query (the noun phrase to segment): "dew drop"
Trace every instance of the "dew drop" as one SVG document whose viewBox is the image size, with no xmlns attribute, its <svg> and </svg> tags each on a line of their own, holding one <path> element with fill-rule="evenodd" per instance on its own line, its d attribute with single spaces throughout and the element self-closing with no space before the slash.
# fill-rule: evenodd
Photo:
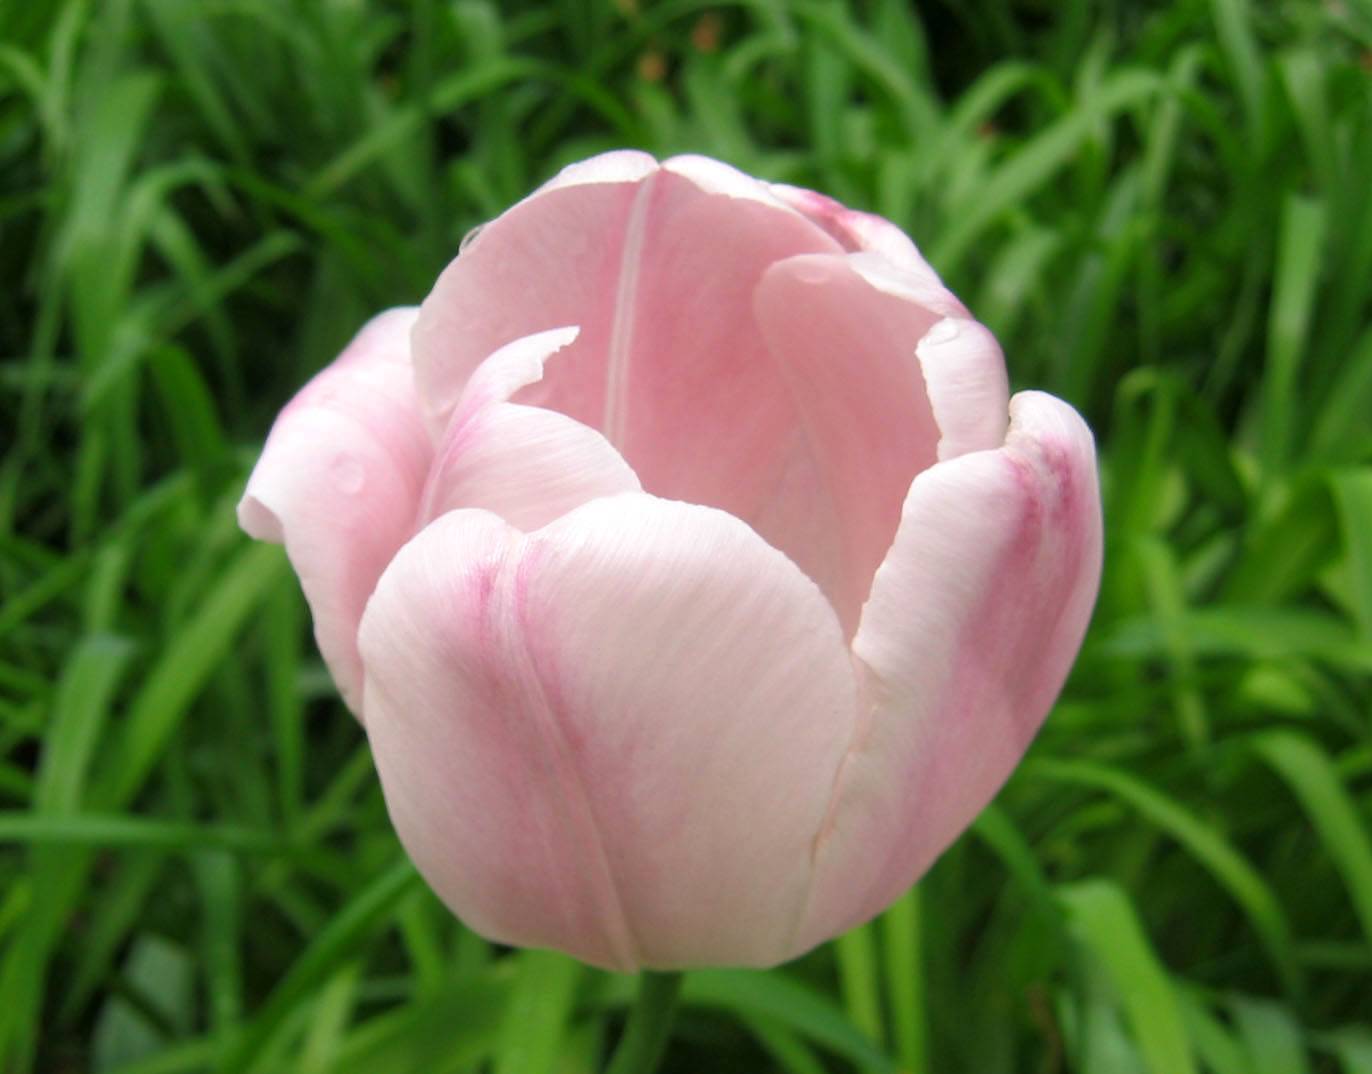
<svg viewBox="0 0 1372 1074">
<path fill-rule="evenodd" d="M 485 226 L 484 224 L 479 224 L 468 231 L 460 241 L 458 254 L 460 256 L 468 251 L 471 246 L 476 242 Z"/>
<path fill-rule="evenodd" d="M 822 263 L 811 261 L 802 261 L 793 266 L 794 280 L 803 285 L 812 286 L 822 286 L 831 282 L 832 275 L 828 266 Z"/>
<path fill-rule="evenodd" d="M 957 339 L 961 333 L 960 327 L 954 318 L 946 318 L 939 321 L 929 328 L 921 342 L 928 345 L 937 346 L 949 343 Z"/>
</svg>

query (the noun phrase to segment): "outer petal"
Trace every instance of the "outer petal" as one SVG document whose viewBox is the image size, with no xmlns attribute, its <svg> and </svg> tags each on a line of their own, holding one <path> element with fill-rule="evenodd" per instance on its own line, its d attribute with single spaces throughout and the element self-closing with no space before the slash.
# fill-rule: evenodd
<svg viewBox="0 0 1372 1074">
<path fill-rule="evenodd" d="M 1102 529 L 1091 432 L 1068 405 L 1040 393 L 1023 393 L 1011 401 L 1011 427 L 1004 448 L 962 456 L 919 475 L 911 488 L 895 544 L 876 578 L 853 648 L 865 670 L 871 720 L 856 738 L 819 843 L 815 887 L 801 937 L 813 944 L 875 914 L 912 883 L 990 800 L 1017 762 L 1055 699 L 1082 639 L 1100 580 Z"/>
<path fill-rule="evenodd" d="M 658 169 L 658 162 L 649 154 L 634 150 L 613 150 L 569 165 L 535 192 L 530 198 L 555 190 L 580 185 L 639 182 Z"/>
<path fill-rule="evenodd" d="M 318 645 L 347 705 L 361 717 L 362 669 L 355 639 L 362 612 L 379 576 L 397 549 L 409 538 L 432 450 L 419 413 L 409 356 L 409 333 L 419 311 L 412 308 L 387 311 L 370 321 L 337 359 L 308 383 L 278 417 L 237 509 L 240 526 L 254 538 L 284 543 L 311 609 Z"/>
<path fill-rule="evenodd" d="M 379 584 L 362 626 L 370 736 L 394 824 L 422 873 L 450 907 L 477 930 L 500 942 L 560 948 L 596 965 L 619 968 L 773 963 L 790 956 L 810 876 L 811 850 L 856 713 L 854 672 L 834 615 L 812 581 L 738 520 L 715 510 L 631 494 L 591 502 L 534 534 L 524 536 L 487 512 L 455 511 L 435 521 L 402 550 Z"/>
<path fill-rule="evenodd" d="M 772 183 L 773 192 L 835 238 L 847 251 L 871 253 L 873 266 L 884 262 L 886 275 L 917 297 L 925 307 L 941 316 L 965 318 L 969 314 L 958 299 L 949 291 L 909 237 L 896 225 L 877 215 L 847 208 L 832 198 L 811 190 Z"/>
<path fill-rule="evenodd" d="M 577 329 L 567 327 L 520 339 L 492 355 L 472 376 L 449 425 L 425 489 L 420 512 L 421 525 L 455 508 L 474 507 L 492 511 L 519 529 L 535 529 L 593 498 L 640 489 L 638 478 L 601 434 L 557 412 L 506 402 L 515 391 L 542 378 L 544 361 L 576 338 Z"/>
<path fill-rule="evenodd" d="M 662 163 L 663 170 L 690 180 L 696 187 L 704 192 L 757 202 L 773 208 L 785 210 L 788 216 L 797 211 L 786 199 L 779 197 L 772 186 L 718 160 L 700 155 L 688 154 L 670 158 Z"/>
</svg>

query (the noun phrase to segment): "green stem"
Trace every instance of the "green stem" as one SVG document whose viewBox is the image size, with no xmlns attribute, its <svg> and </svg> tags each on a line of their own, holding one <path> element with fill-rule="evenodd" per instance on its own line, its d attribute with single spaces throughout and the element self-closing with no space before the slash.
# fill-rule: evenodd
<svg viewBox="0 0 1372 1074">
<path fill-rule="evenodd" d="M 605 1074 L 654 1074 L 668 1041 L 677 997 L 682 981 L 682 974 L 646 972 L 642 975 L 639 993 L 616 1051 Z"/>
</svg>

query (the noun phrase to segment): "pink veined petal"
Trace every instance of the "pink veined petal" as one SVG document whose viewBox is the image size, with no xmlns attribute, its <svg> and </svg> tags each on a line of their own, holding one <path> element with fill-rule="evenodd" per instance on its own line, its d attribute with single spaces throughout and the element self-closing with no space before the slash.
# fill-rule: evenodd
<svg viewBox="0 0 1372 1074">
<path fill-rule="evenodd" d="M 484 227 L 443 272 L 423 304 L 414 332 L 416 379 L 430 425 L 437 435 L 446 427 L 471 374 L 490 354 L 516 339 L 569 324 L 582 326 L 576 350 L 598 355 L 608 347 L 609 312 L 613 305 L 630 210 L 643 177 L 642 154 L 614 155 L 576 164 Z M 560 408 L 580 420 L 584 415 L 574 409 Z"/>
<path fill-rule="evenodd" d="M 451 420 L 425 487 L 419 514 L 420 526 L 455 508 L 480 508 L 493 512 L 518 529 L 534 530 L 589 500 L 641 488 L 635 474 L 600 433 L 553 411 L 506 402 L 515 391 L 542 378 L 544 361 L 576 339 L 577 329 L 565 327 L 517 340 L 496 352 L 473 373 Z"/>
<path fill-rule="evenodd" d="M 967 310 L 948 289 L 905 232 L 881 216 L 848 208 L 832 198 L 811 190 L 780 184 L 772 184 L 771 188 L 775 195 L 802 213 L 835 238 L 847 252 L 872 254 L 870 263 L 891 280 L 902 279 L 904 289 L 917 296 L 919 301 L 934 313 L 949 317 L 968 317 Z"/>
<path fill-rule="evenodd" d="M 397 308 L 377 316 L 363 328 L 341 355 L 305 386 L 278 416 L 237 510 L 240 524 L 252 537 L 284 544 L 311 608 L 318 646 L 349 708 L 361 718 L 362 670 L 355 637 L 365 604 L 390 557 L 410 537 L 420 493 L 432 453 L 419 412 L 409 358 L 409 334 L 418 310 Z"/>
<path fill-rule="evenodd" d="M 792 556 L 829 594 L 849 635 L 854 631 L 873 576 L 894 539 L 903 501 L 915 475 L 934 463 L 939 435 L 916 356 L 916 347 L 937 316 L 912 301 L 876 290 L 852 267 L 850 254 L 811 254 L 778 261 L 767 270 L 753 295 L 756 317 L 804 436 L 798 450 L 813 464 L 809 488 L 798 487 L 775 502 L 792 517 L 763 516 L 759 530 Z"/>
<path fill-rule="evenodd" d="M 892 544 L 911 480 L 937 460 L 1001 445 L 1005 436 L 1008 387 L 1002 354 L 988 330 L 966 318 L 941 318 L 908 289 L 872 282 L 872 254 L 801 255 L 775 263 L 767 270 L 753 298 L 757 319 L 799 418 L 807 458 L 812 461 L 808 500 L 799 491 L 776 501 L 794 513 L 789 518 L 765 518 L 758 528 L 816 578 L 834 602 L 850 635 L 855 629 L 875 572 Z M 829 523 L 812 534 L 799 529 L 818 517 Z"/>
<path fill-rule="evenodd" d="M 767 540 L 820 577 L 837 554 L 836 521 L 825 495 L 783 370 L 773 358 L 753 311 L 753 290 L 773 262 L 803 253 L 838 253 L 834 240 L 756 181 L 716 161 L 676 157 L 636 181 L 612 181 L 638 172 L 617 167 L 605 170 L 606 181 L 557 186 L 528 199 L 486 227 L 477 242 L 448 267 L 423 307 L 415 335 L 421 385 L 435 417 L 447 421 L 472 370 L 496 345 L 567 322 L 581 325 L 581 335 L 548 368 L 543 380 L 520 390 L 513 401 L 557 411 L 603 433 L 651 494 L 721 508 L 749 523 Z"/>
<path fill-rule="evenodd" d="M 724 165 L 697 158 L 674 158 L 639 187 L 628 225 L 613 306 L 609 309 L 608 348 L 602 355 L 583 354 L 581 366 L 563 362 L 547 381 L 546 404 L 573 415 L 578 400 L 597 399 L 600 409 L 586 409 L 583 420 L 602 429 L 639 476 L 646 490 L 663 497 L 718 507 L 754 525 L 763 537 L 797 559 L 804 557 L 766 524 L 787 476 L 796 477 L 797 455 L 804 452 L 793 403 L 754 316 L 752 293 L 771 263 L 797 254 L 835 251 L 831 240 L 801 216 L 772 199 L 763 186 Z"/>
<path fill-rule="evenodd" d="M 846 760 L 818 846 L 815 883 L 801 937 L 813 944 L 874 915 L 910 885 L 975 817 L 1012 771 L 1059 692 L 1081 642 L 1097 592 L 1101 563 L 1102 525 L 1092 437 L 1081 418 L 1066 404 L 1042 393 L 1021 393 L 1011 403 L 1011 425 L 1004 448 L 962 455 L 920 474 L 910 491 L 895 544 L 877 576 L 852 648 L 862 668 L 871 713 Z"/>
<path fill-rule="evenodd" d="M 649 154 L 634 150 L 614 150 L 568 165 L 525 198 L 521 204 L 543 196 L 553 191 L 575 187 L 608 184 L 635 184 L 658 169 L 658 162 Z M 478 225 L 467 234 L 460 246 L 461 251 L 469 250 L 481 239 L 486 229 L 484 225 Z"/>
<path fill-rule="evenodd" d="M 916 350 L 933 413 L 941 434 L 938 445 L 938 460 L 945 461 L 966 453 L 994 448 L 1003 442 L 1007 431 L 1008 380 L 1001 348 L 989 329 L 972 319 L 947 317 L 929 328 Z"/>
<path fill-rule="evenodd" d="M 793 940 L 810 877 L 811 848 L 857 713 L 853 669 L 834 614 L 812 582 L 746 526 L 723 512 L 632 493 L 588 503 L 537 532 L 525 536 L 487 512 L 454 511 L 433 522 L 400 552 L 379 585 L 362 623 L 369 733 L 394 825 L 422 873 L 447 904 L 476 930 L 499 942 L 559 948 L 595 965 L 621 969 L 774 963 L 798 953 Z"/>
</svg>

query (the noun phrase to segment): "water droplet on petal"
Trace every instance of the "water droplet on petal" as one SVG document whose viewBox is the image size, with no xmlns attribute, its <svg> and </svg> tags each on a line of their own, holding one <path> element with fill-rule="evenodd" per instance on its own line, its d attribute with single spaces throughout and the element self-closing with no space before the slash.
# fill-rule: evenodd
<svg viewBox="0 0 1372 1074">
<path fill-rule="evenodd" d="M 458 252 L 459 256 L 468 251 L 471 246 L 479 237 L 486 224 L 479 224 L 468 231 L 464 236 L 460 242 Z"/>
<path fill-rule="evenodd" d="M 830 283 L 832 276 L 831 269 L 826 265 L 817 261 L 801 261 L 794 266 L 794 278 L 798 283 L 810 286 L 820 286 Z"/>
<path fill-rule="evenodd" d="M 926 333 L 921 342 L 928 345 L 937 346 L 949 343 L 957 339 L 961 333 L 961 328 L 954 318 L 946 318 L 935 323 Z"/>
</svg>

